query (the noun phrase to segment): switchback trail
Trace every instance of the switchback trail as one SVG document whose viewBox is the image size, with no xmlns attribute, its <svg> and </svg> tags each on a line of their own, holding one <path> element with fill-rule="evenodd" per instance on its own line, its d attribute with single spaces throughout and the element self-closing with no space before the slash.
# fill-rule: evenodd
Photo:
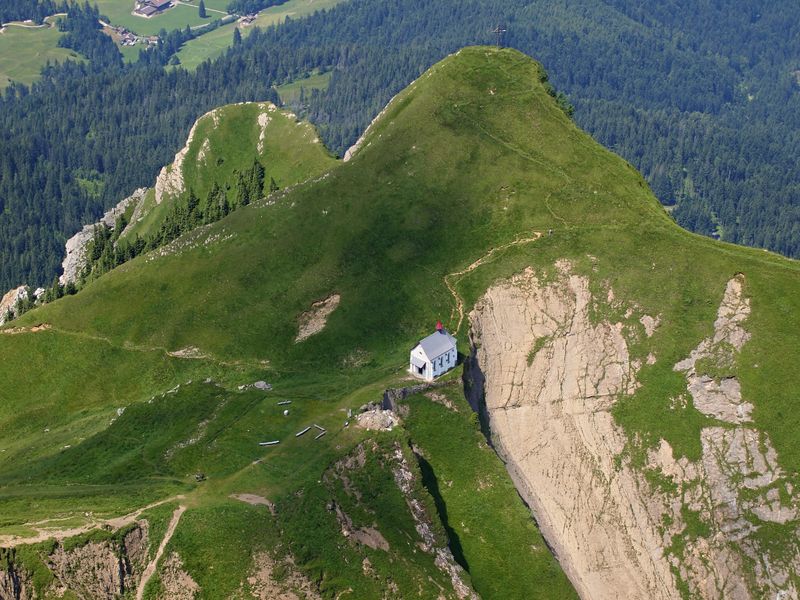
<svg viewBox="0 0 800 600">
<path fill-rule="evenodd" d="M 455 287 L 454 283 L 450 283 L 452 279 L 461 277 L 471 272 L 491 258 L 494 254 L 510 247 L 534 242 L 540 238 L 542 234 L 535 231 L 533 237 L 521 238 L 500 246 L 490 249 L 489 252 L 469 265 L 465 269 L 445 275 L 443 279 L 446 286 L 456 302 L 456 306 L 455 310 L 458 314 L 458 323 L 454 331 L 457 334 L 460 329 L 464 316 L 463 302 Z M 451 312 L 451 321 L 453 316 Z"/>
</svg>

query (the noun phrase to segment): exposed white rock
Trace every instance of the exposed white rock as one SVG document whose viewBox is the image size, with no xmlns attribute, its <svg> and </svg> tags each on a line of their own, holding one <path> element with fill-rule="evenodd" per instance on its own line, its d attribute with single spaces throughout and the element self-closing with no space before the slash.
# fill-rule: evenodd
<svg viewBox="0 0 800 600">
<path fill-rule="evenodd" d="M 247 580 L 249 596 L 257 600 L 320 600 L 321 598 L 317 590 L 317 586 L 300 571 L 295 564 L 293 557 L 289 556 L 279 560 L 275 559 L 266 551 L 254 553 L 252 570 Z M 242 592 L 241 597 L 245 597 Z M 240 597 L 237 593 L 236 597 Z"/>
<path fill-rule="evenodd" d="M 207 155 L 210 151 L 210 141 L 207 137 L 203 142 L 199 151 L 197 155 L 197 163 L 202 165 L 207 162 Z"/>
<path fill-rule="evenodd" d="M 139 201 L 135 205 L 129 220 L 129 227 L 134 223 L 139 222 L 144 216 L 145 205 L 144 198 L 149 189 L 147 188 L 138 188 L 134 193 L 134 195 L 139 195 L 140 197 Z"/>
<path fill-rule="evenodd" d="M 660 324 L 660 317 L 653 317 L 649 315 L 643 315 L 640 319 L 640 323 L 644 326 L 646 335 L 648 338 L 651 337 Z"/>
<path fill-rule="evenodd" d="M 26 569 L 18 569 L 14 564 L 7 564 L 0 568 L 0 598 L 6 599 L 23 600 L 34 600 L 35 595 L 32 575 L 28 573 Z M 0 29 L 1 34 L 3 29 Z"/>
<path fill-rule="evenodd" d="M 384 116 L 403 92 L 400 92 L 390 99 L 386 105 L 374 118 L 358 139 L 345 153 L 343 158 L 343 162 L 349 162 L 357 153 L 363 145 L 371 130 Z M 405 91 L 410 93 L 415 87 L 419 78 L 410 83 L 407 87 Z M 432 73 L 434 69 L 429 69 L 426 76 L 429 77 Z"/>
<path fill-rule="evenodd" d="M 414 483 L 415 477 L 399 445 L 395 444 L 393 455 L 395 466 L 392 471 L 395 482 L 405 497 L 406 501 L 415 523 L 415 528 L 422 541 L 419 545 L 422 551 L 434 554 L 434 563 L 438 568 L 449 576 L 455 592 L 459 599 L 479 600 L 478 596 L 463 579 L 463 569 L 455 560 L 449 547 L 445 544 L 439 544 L 433 529 L 430 517 L 424 506 L 414 495 Z"/>
<path fill-rule="evenodd" d="M 258 154 L 262 154 L 264 150 L 264 145 L 266 137 L 267 127 L 271 120 L 268 112 L 263 112 L 258 115 L 257 120 L 258 125 L 260 129 L 259 134 L 259 138 L 257 146 L 257 150 Z"/>
<path fill-rule="evenodd" d="M 244 384 L 238 386 L 238 390 L 242 391 L 252 389 L 256 389 L 262 391 L 272 391 L 272 385 L 264 381 L 260 380 L 250 384 Z"/>
<path fill-rule="evenodd" d="M 701 434 L 703 449 L 703 465 L 712 502 L 713 516 L 723 531 L 748 531 L 754 527 L 744 519 L 747 510 L 763 513 L 762 519 L 782 523 L 796 518 L 796 511 L 790 507 L 781 507 L 777 489 L 769 488 L 783 476 L 777 461 L 777 454 L 767 437 L 756 430 L 740 427 L 729 429 L 712 427 L 704 429 Z M 741 488 L 764 492 L 764 496 L 754 501 L 740 498 L 738 492 Z"/>
<path fill-rule="evenodd" d="M 750 426 L 706 427 L 700 433 L 701 456 L 698 461 L 676 456 L 665 439 L 648 451 L 646 469 L 664 482 L 664 486 L 654 485 L 626 459 L 623 450 L 628 439 L 608 412 L 619 396 L 636 390 L 637 361 L 631 361 L 619 324 L 589 322 L 587 307 L 592 303 L 587 279 L 573 275 L 560 262 L 557 280 L 544 284 L 531 269 L 488 290 L 470 315 L 479 371 L 473 372 L 473 389 L 480 390 L 481 378 L 494 441 L 521 493 L 530 504 L 544 534 L 582 598 L 679 598 L 677 577 L 688 587 L 691 598 L 798 598 L 796 583 L 800 569 L 800 544 L 783 553 L 774 553 L 757 537 L 761 521 L 792 527 L 800 515 L 791 484 L 779 466 L 777 454 L 768 436 Z M 714 335 L 700 345 L 686 364 L 687 371 L 715 344 L 726 343 L 737 353 L 750 335 L 741 327 L 750 305 L 742 296 L 741 276 L 729 282 L 716 322 Z M 528 355 L 537 338 L 549 339 L 530 361 Z M 689 528 L 687 510 L 702 526 Z M 732 383 L 720 384 L 721 392 L 730 396 Z"/>
<path fill-rule="evenodd" d="M 392 411 L 376 409 L 377 410 L 369 410 L 359 414 L 356 417 L 356 422 L 359 427 L 369 430 L 391 431 L 399 422 L 398 418 Z"/>
<path fill-rule="evenodd" d="M 99 225 L 103 225 L 113 228 L 118 217 L 124 214 L 131 204 L 139 206 L 147 191 L 147 188 L 139 188 L 105 213 L 97 223 L 86 225 L 66 242 L 65 250 L 66 254 L 62 264 L 63 273 L 58 279 L 63 286 L 70 282 L 77 282 L 80 274 L 86 264 L 86 249 L 93 236 L 94 228 Z"/>
<path fill-rule="evenodd" d="M 168 355 L 179 358 L 190 359 L 204 359 L 210 357 L 199 348 L 195 346 L 188 346 L 181 349 L 175 351 L 171 351 L 167 353 Z"/>
<path fill-rule="evenodd" d="M 0 300 L 0 325 L 4 324 L 7 313 L 10 311 L 16 316 L 15 307 L 18 301 L 27 299 L 28 295 L 27 288 L 26 286 L 20 286 L 7 291 Z"/>
<path fill-rule="evenodd" d="M 750 428 L 708 427 L 701 431 L 702 457 L 696 463 L 683 457 L 676 461 L 669 443 L 661 439 L 658 450 L 651 450 L 648 455 L 648 466 L 656 469 L 676 485 L 667 509 L 671 524 L 665 531 L 665 545 L 669 544 L 673 536 L 679 537 L 685 546 L 682 561 L 670 556 L 670 560 L 696 595 L 706 598 L 756 598 L 743 561 L 755 561 L 754 571 L 757 585 L 770 592 L 770 597 L 797 598 L 797 591 L 789 575 L 800 572 L 800 556 L 790 557 L 789 562 L 771 557 L 753 536 L 760 527 L 747 516 L 751 513 L 761 520 L 782 524 L 798 519 L 797 503 L 786 505 L 781 502 L 780 487 L 791 497 L 791 484 L 785 482 L 784 475 L 777 463 L 777 454 L 766 435 Z M 709 537 L 689 537 L 685 533 L 681 515 L 684 507 L 698 514 L 701 521 L 707 525 L 711 533 Z"/>
<path fill-rule="evenodd" d="M 532 507 L 541 528 L 582 598 L 674 598 L 679 596 L 668 563 L 664 560 L 660 521 L 663 506 L 640 494 L 645 481 L 625 463 L 614 461 L 624 448 L 625 434 L 615 425 L 610 411 L 620 394 L 632 394 L 637 387 L 635 366 L 631 362 L 620 322 L 592 324 L 588 313 L 591 300 L 588 279 L 571 274 L 568 262 L 560 261 L 557 280 L 544 286 L 531 270 L 489 289 L 470 314 L 478 362 L 485 378 L 485 402 L 495 440 L 520 491 Z M 549 339 L 528 364 L 528 354 L 537 338 Z"/>
<path fill-rule="evenodd" d="M 692 396 L 695 407 L 704 414 L 732 423 L 743 423 L 751 420 L 753 404 L 743 401 L 739 381 L 734 377 L 725 377 L 718 381 L 711 377 L 708 373 L 698 372 L 698 361 L 709 361 L 719 367 L 732 365 L 738 352 L 751 336 L 742 326 L 750 312 L 750 301 L 743 296 L 744 276 L 738 275 L 728 281 L 714 326 L 713 337 L 704 339 L 691 353 L 689 357 L 677 363 L 673 369 L 686 372 L 688 390 Z"/>
<path fill-rule="evenodd" d="M 172 163 L 163 167 L 157 177 L 155 185 L 155 201 L 157 205 L 161 203 L 166 196 L 177 196 L 181 194 L 185 191 L 185 185 L 183 177 L 183 165 L 187 154 L 194 138 L 196 130 L 200 122 L 207 118 L 213 119 L 215 126 L 218 122 L 218 115 L 219 109 L 213 109 L 203 115 L 195 121 L 190 130 L 184 146 L 175 155 Z"/>
<path fill-rule="evenodd" d="M 185 571 L 182 559 L 176 552 L 172 552 L 166 560 L 160 570 L 160 578 L 165 591 L 165 598 L 169 598 L 172 600 L 191 600 L 197 596 L 201 589 L 197 582 Z"/>
</svg>

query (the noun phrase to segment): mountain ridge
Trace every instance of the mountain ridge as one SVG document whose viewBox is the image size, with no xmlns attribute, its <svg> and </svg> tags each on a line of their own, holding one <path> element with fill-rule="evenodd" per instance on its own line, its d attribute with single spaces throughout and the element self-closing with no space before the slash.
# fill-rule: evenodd
<svg viewBox="0 0 800 600">
<path fill-rule="evenodd" d="M 697 461 L 703 456 L 702 433 L 717 425 L 687 394 L 687 377 L 672 368 L 710 335 L 727 281 L 742 271 L 751 310 L 746 325 L 751 336 L 731 364 L 699 363 L 736 379 L 753 410 L 748 429 L 770 438 L 780 470 L 781 504 L 795 508 L 799 456 L 794 443 L 793 391 L 798 376 L 785 366 L 797 357 L 797 262 L 763 252 L 726 245 L 682 231 L 662 209 L 638 172 L 576 128 L 552 97 L 541 65 L 513 50 L 471 46 L 442 61 L 395 98 L 365 136 L 359 151 L 321 176 L 274 193 L 172 242 L 167 251 L 146 253 L 91 282 L 78 293 L 25 314 L 15 322 L 16 335 L 0 334 L 0 349 L 14 360 L 0 366 L 8 390 L 18 390 L 0 416 L 0 426 L 11 452 L 0 456 L 0 482 L 10 527 L 77 505 L 117 512 L 182 492 L 192 498 L 172 542 L 204 595 L 223 588 L 198 574 L 202 559 L 222 561 L 193 523 L 213 513 L 242 536 L 241 513 L 261 510 L 257 525 L 288 549 L 298 567 L 331 593 L 363 583 L 370 570 L 345 566 L 338 551 L 380 573 L 373 589 L 392 590 L 386 556 L 346 538 L 347 520 L 325 506 L 338 506 L 359 527 L 375 527 L 388 541 L 396 564 L 408 565 L 410 580 L 444 577 L 432 562 L 414 562 L 392 531 L 414 534 L 417 516 L 402 509 L 414 498 L 423 504 L 440 543 L 444 539 L 478 593 L 496 597 L 485 577 L 504 577 L 494 565 L 500 550 L 529 566 L 515 569 L 512 596 L 551 595 L 570 588 L 532 524 L 519 528 L 528 514 L 488 461 L 486 474 L 464 472 L 460 454 L 490 452 L 476 430 L 457 379 L 442 392 L 417 394 L 397 409 L 405 424 L 391 432 L 367 433 L 342 423 L 347 413 L 378 401 L 383 388 L 407 386 L 407 348 L 440 317 L 457 334 L 468 361 L 464 385 L 484 414 L 493 406 L 492 386 L 515 388 L 491 368 L 491 359 L 516 356 L 515 367 L 500 371 L 520 378 L 562 339 L 562 327 L 510 347 L 468 342 L 479 316 L 459 330 L 459 301 L 467 314 L 481 306 L 486 292 L 507 285 L 556 298 L 580 280 L 583 331 L 607 329 L 637 365 L 635 390 L 618 389 L 605 415 L 621 433 L 608 464 L 629 470 L 642 485 L 637 502 L 677 485 L 649 455 L 667 443 L 676 461 Z M 685 537 L 693 546 L 725 531 L 712 499 L 710 507 L 688 507 L 674 536 L 657 549 L 673 589 L 709 594 L 683 566 L 691 564 L 678 542 Z M 758 520 L 746 544 L 774 564 L 790 565 L 796 524 Z M 319 333 L 296 342 L 302 315 L 333 293 L 341 298 Z M 31 512 L 9 499 L 35 492 L 26 485 L 73 486 L 69 494 Z M 498 493 L 483 532 L 447 516 L 452 509 L 465 519 L 489 493 Z M 373 484 L 397 515 L 350 493 L 338 474 L 347 466 L 362 493 Z M 794 580 L 763 582 L 742 551 L 743 570 L 753 574 L 741 593 L 753 595 L 765 585 L 790 590 Z M 237 507 L 228 494 L 254 493 L 277 505 L 277 510 Z M 431 429 L 435 422 L 458 434 L 464 448 L 452 448 Z M 399 470 L 411 473 L 413 497 L 392 486 Z M 294 436 L 311 422 L 330 433 L 318 440 Z M 225 582 L 231 592 L 246 575 L 239 566 Z M 26 369 L 36 363 L 52 371 L 36 381 Z M 104 501 L 85 496 L 78 485 L 95 486 Z M 270 393 L 246 387 L 255 380 L 270 381 Z M 256 450 L 258 441 L 281 440 L 274 449 Z M 579 372 L 569 368 L 568 379 L 582 391 Z M 133 490 L 123 499 L 113 489 L 122 482 Z M 497 530 L 490 550 L 477 541 Z M 593 399 L 581 391 L 572 399 L 580 405 Z M 475 365 L 489 377 L 481 388 Z M 43 428 L 54 442 L 38 444 Z M 492 434 L 506 436 L 489 418 Z M 528 384 L 516 386 L 527 402 Z M 198 470 L 209 480 L 194 482 Z"/>
</svg>

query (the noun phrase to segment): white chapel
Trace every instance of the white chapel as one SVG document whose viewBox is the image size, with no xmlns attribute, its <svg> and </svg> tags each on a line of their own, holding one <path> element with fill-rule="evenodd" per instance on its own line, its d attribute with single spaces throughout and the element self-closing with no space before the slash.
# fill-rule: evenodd
<svg viewBox="0 0 800 600">
<path fill-rule="evenodd" d="M 410 352 L 409 372 L 416 376 L 429 381 L 433 380 L 456 366 L 457 360 L 456 339 L 447 332 L 439 320 L 435 332 L 421 340 Z"/>
</svg>

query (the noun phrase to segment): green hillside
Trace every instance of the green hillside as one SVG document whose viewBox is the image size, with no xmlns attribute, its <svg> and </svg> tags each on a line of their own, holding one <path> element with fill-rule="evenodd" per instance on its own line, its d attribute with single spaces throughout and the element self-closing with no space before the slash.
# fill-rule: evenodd
<svg viewBox="0 0 800 600">
<path fill-rule="evenodd" d="M 467 311 L 492 283 L 529 267 L 552 274 L 555 261 L 565 258 L 600 291 L 607 284 L 644 313 L 660 315 L 661 325 L 653 338 L 631 337 L 631 356 L 642 360 L 655 349 L 660 361 L 641 370 L 637 394 L 620 402 L 615 416 L 630 437 L 629 453 L 637 457 L 664 437 L 679 456 L 698 457 L 699 429 L 713 421 L 690 405 L 670 410 L 670 396 L 685 390 L 685 377 L 671 368 L 709 334 L 727 280 L 743 272 L 753 309 L 747 325 L 753 336 L 734 368 L 754 406 L 754 425 L 770 435 L 782 467 L 796 480 L 800 466 L 795 405 L 800 353 L 800 266 L 773 254 L 715 242 L 681 230 L 664 211 L 637 171 L 578 129 L 555 101 L 540 65 L 517 51 L 469 47 L 437 64 L 393 100 L 368 133 L 352 161 L 334 165 L 319 144 L 305 144 L 312 129 L 282 117 L 279 134 L 266 136 L 265 167 L 284 189 L 116 268 L 73 295 L 27 313 L 0 332 L 0 377 L 5 396 L 0 411 L 0 536 L 36 529 L 32 522 L 54 517 L 75 519 L 76 527 L 103 516 L 120 515 L 181 493 L 188 508 L 167 548 L 178 553 L 204 598 L 229 597 L 242 587 L 257 552 L 269 552 L 278 563 L 287 556 L 326 598 L 350 589 L 349 597 L 374 598 L 391 589 L 401 597 L 456 595 L 451 581 L 422 548 L 417 516 L 408 506 L 425 506 L 436 546 L 448 542 L 467 582 L 484 598 L 561 598 L 574 594 L 462 400 L 457 372 L 447 392 L 461 409 L 443 413 L 423 395 L 409 399 L 405 426 L 379 434 L 344 425 L 347 410 L 380 399 L 383 389 L 408 384 L 404 373 L 409 349 L 440 317 L 458 338 L 461 352 L 469 354 Z M 221 169 L 247 165 L 257 142 L 251 116 L 242 112 L 223 121 L 201 120 L 187 154 L 183 176 L 201 197 Z M 342 299 L 322 331 L 297 344 L 298 324 L 314 303 L 336 294 Z M 380 531 L 389 550 L 343 539 L 337 507 L 352 519 L 351 527 Z M 256 494 L 276 504 L 275 513 L 228 498 L 241 493 Z M 485 496 L 474 491 L 481 474 L 464 467 L 461 456 L 498 482 Z M 784 547 L 793 523 L 764 531 L 768 542 Z M 413 488 L 404 492 L 395 484 L 402 461 L 411 466 Z M 45 547 L 13 558 L 32 570 L 49 550 Z M 218 136 L 214 152 L 202 165 L 196 158 L 203 139 Z M 321 439 L 293 434 L 315 423 L 328 430 Z M 161 570 L 147 588 L 154 596 L 168 588 Z M 505 552 L 515 552 L 514 572 L 497 566 Z M 258 380 L 269 381 L 272 392 L 237 388 Z M 597 304 L 595 317 L 615 316 L 613 305 Z M 259 442 L 279 439 L 276 447 L 258 447 Z"/>
<path fill-rule="evenodd" d="M 159 178 L 177 177 L 178 183 L 164 186 L 164 192 L 158 193 L 159 183 L 147 196 L 135 219 L 123 232 L 123 237 L 129 239 L 137 236 L 146 237 L 156 231 L 174 207 L 175 202 L 191 191 L 204 200 L 215 184 L 224 190 L 229 202 L 236 202 L 238 174 L 251 169 L 256 159 L 264 169 L 267 183 L 272 179 L 278 187 L 291 186 L 319 175 L 334 165 L 335 160 L 320 142 L 313 127 L 306 122 L 299 122 L 293 114 L 281 111 L 269 103 L 242 103 L 218 108 L 199 118 L 192 131 L 192 138 L 181 152 L 182 158 L 176 163 L 169 165 Z"/>
<path fill-rule="evenodd" d="M 239 23 L 228 23 L 185 43 L 176 55 L 180 65 L 189 70 L 194 70 L 206 60 L 213 60 L 225 52 L 233 43 L 233 31 L 238 28 L 243 38 L 248 36 L 255 30 L 281 24 L 287 19 L 300 19 L 311 15 L 318 11 L 329 10 L 343 0 L 286 0 L 286 1 L 260 11 L 252 26 L 246 27 L 240 27 Z"/>
<path fill-rule="evenodd" d="M 58 47 L 58 40 L 62 35 L 48 18 L 44 26 L 35 27 L 19 23 L 7 25 L 0 31 L 0 90 L 4 90 L 12 81 L 30 85 L 39 78 L 41 69 L 48 63 L 63 62 L 67 60 L 84 61 L 83 57 L 71 49 Z"/>
</svg>

